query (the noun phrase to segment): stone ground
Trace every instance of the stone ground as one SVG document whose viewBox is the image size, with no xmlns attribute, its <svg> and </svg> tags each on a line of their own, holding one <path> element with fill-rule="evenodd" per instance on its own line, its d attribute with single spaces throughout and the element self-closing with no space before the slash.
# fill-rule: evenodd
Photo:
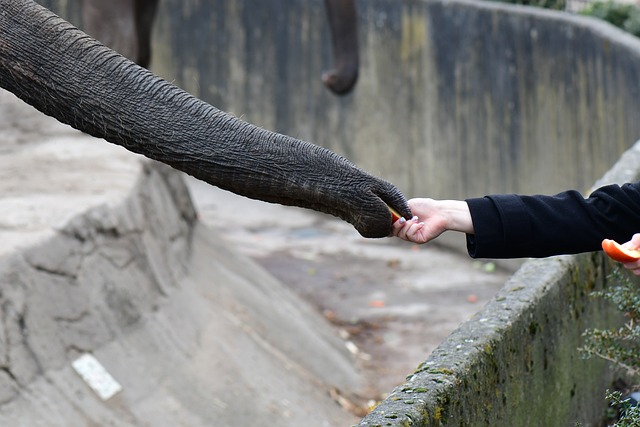
<svg viewBox="0 0 640 427">
<path fill-rule="evenodd" d="M 363 239 L 349 224 L 330 216 L 307 210 L 271 204 L 244 198 L 190 178 L 188 183 L 202 221 L 292 289 L 320 312 L 338 329 L 350 351 L 356 355 L 368 381 L 368 387 L 359 402 L 354 402 L 353 410 L 360 411 L 363 402 L 380 400 L 416 368 L 438 344 L 460 324 L 477 312 L 499 289 L 511 273 L 511 268 L 497 266 L 489 261 L 475 261 L 460 252 L 436 243 L 421 246 L 395 239 Z M 342 402 L 349 408 L 350 402 Z M 460 240 L 460 250 L 464 242 Z"/>
</svg>

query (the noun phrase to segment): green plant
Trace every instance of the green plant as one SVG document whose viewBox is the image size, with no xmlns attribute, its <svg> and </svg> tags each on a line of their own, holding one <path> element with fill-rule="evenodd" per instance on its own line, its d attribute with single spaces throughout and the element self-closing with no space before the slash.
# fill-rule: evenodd
<svg viewBox="0 0 640 427">
<path fill-rule="evenodd" d="M 498 0 L 507 3 L 517 4 L 538 7 L 549 9 L 558 10 L 565 10 L 566 6 L 566 0 Z"/>
<path fill-rule="evenodd" d="M 637 381 L 640 376 L 640 288 L 635 282 L 631 280 L 630 275 L 623 273 L 621 269 L 617 267 L 608 279 L 614 285 L 602 291 L 594 292 L 593 296 L 603 298 L 613 303 L 619 311 L 623 313 L 628 320 L 622 327 L 615 329 L 588 329 L 583 334 L 585 341 L 583 347 L 580 349 L 585 357 L 595 356 L 610 361 L 626 370 L 631 378 Z M 621 391 L 607 391 L 606 398 L 609 402 L 612 410 L 607 417 L 617 419 L 613 427 L 640 427 L 640 407 L 630 405 L 628 399 L 623 399 Z"/>
<path fill-rule="evenodd" d="M 640 291 L 635 283 L 616 269 L 610 278 L 617 284 L 605 290 L 592 293 L 596 297 L 600 297 L 612 302 L 629 320 L 619 329 L 589 329 L 584 332 L 585 341 L 582 351 L 588 355 L 594 355 L 613 362 L 625 368 L 632 375 L 637 377 L 640 373 Z"/>
<path fill-rule="evenodd" d="M 640 36 L 640 8 L 634 4 L 630 3 L 625 3 L 615 2 L 611 0 L 605 1 L 596 1 L 591 3 L 578 13 L 583 15 L 590 16 L 604 20 L 636 36 Z"/>
<path fill-rule="evenodd" d="M 634 5 L 630 13 L 629 17 L 624 24 L 623 29 L 632 34 L 640 38 L 640 9 L 638 6 Z"/>
<path fill-rule="evenodd" d="M 630 404 L 628 399 L 623 398 L 623 394 L 619 391 L 612 391 L 607 390 L 606 399 L 610 402 L 610 406 L 617 409 L 617 420 L 612 427 L 640 427 L 640 406 Z"/>
</svg>

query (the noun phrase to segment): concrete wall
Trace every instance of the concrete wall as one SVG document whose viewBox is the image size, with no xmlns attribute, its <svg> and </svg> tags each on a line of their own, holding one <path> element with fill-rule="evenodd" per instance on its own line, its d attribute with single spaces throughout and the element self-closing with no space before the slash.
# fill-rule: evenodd
<svg viewBox="0 0 640 427">
<path fill-rule="evenodd" d="M 354 93 L 341 99 L 331 94 L 320 84 L 320 73 L 331 65 L 329 36 L 323 0 L 244 0 L 162 0 L 155 31 L 153 71 L 218 107 L 264 127 L 317 143 L 343 154 L 371 172 L 393 181 L 409 196 L 424 195 L 461 198 L 500 192 L 549 193 L 571 188 L 586 190 L 640 136 L 640 123 L 635 116 L 639 108 L 640 41 L 603 22 L 558 12 L 487 2 L 403 0 L 362 0 L 358 2 L 361 55 L 360 79 Z M 82 27 L 77 1 L 40 0 Z"/>
<path fill-rule="evenodd" d="M 567 14 L 487 2 L 400 0 L 363 0 L 358 2 L 361 55 L 361 77 L 354 94 L 341 99 L 332 95 L 320 84 L 320 73 L 330 65 L 329 35 L 322 0 L 198 1 L 164 0 L 157 25 L 153 70 L 202 98 L 249 121 L 326 146 L 346 156 L 370 171 L 388 178 L 409 195 L 431 195 L 437 197 L 469 197 L 495 192 L 551 193 L 571 187 L 586 191 L 640 135 L 638 86 L 640 42 L 603 22 Z"/>
</svg>

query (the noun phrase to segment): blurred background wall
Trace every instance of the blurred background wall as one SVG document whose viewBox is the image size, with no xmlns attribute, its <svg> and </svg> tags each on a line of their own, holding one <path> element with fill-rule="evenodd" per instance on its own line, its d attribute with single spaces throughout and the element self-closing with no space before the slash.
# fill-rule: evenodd
<svg viewBox="0 0 640 427">
<path fill-rule="evenodd" d="M 330 37 L 323 0 L 161 0 L 154 32 L 152 71 L 216 106 L 252 123 L 328 147 L 373 173 L 391 180 L 408 196 L 429 196 L 441 198 L 464 198 L 499 192 L 552 193 L 572 187 L 585 192 L 640 136 L 639 106 L 640 42 L 636 38 L 600 21 L 563 12 L 489 2 L 402 0 L 358 0 L 360 56 L 360 78 L 353 93 L 338 98 L 321 85 L 320 74 L 331 66 Z M 44 0 L 40 2 L 82 26 L 77 2 Z"/>
</svg>

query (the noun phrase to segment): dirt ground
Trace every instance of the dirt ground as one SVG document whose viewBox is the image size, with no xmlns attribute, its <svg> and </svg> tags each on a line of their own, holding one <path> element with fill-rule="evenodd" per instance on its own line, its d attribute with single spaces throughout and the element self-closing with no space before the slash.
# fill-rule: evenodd
<svg viewBox="0 0 640 427">
<path fill-rule="evenodd" d="M 355 355 L 369 385 L 358 401 L 363 402 L 380 400 L 411 373 L 448 334 L 482 308 L 512 273 L 490 262 L 474 261 L 465 254 L 435 243 L 421 246 L 395 239 L 364 239 L 348 224 L 336 218 L 307 210 L 254 201 L 210 186 L 194 179 L 189 179 L 189 186 L 202 221 L 256 261 L 282 282 L 308 301 L 336 327 L 347 347 Z M 464 249 L 462 236 L 459 249 Z"/>
</svg>

